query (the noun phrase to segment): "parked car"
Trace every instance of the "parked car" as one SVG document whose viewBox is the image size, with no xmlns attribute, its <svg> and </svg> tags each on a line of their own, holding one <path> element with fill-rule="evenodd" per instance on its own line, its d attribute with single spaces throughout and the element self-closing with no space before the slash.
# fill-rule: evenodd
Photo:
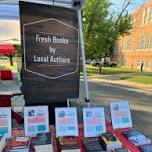
<svg viewBox="0 0 152 152">
<path fill-rule="evenodd" d="M 101 60 L 97 59 L 95 59 L 91 61 L 91 65 L 96 66 L 100 66 L 101 62 Z"/>
<path fill-rule="evenodd" d="M 108 57 L 104 58 L 100 59 L 102 60 L 96 59 L 95 59 L 91 61 L 91 65 L 96 66 L 100 66 L 100 64 L 103 66 L 112 67 L 116 67 L 117 66 L 117 62 L 115 61 L 110 61 L 112 60 Z"/>
<path fill-rule="evenodd" d="M 86 59 L 86 64 L 91 64 L 91 59 Z"/>
</svg>

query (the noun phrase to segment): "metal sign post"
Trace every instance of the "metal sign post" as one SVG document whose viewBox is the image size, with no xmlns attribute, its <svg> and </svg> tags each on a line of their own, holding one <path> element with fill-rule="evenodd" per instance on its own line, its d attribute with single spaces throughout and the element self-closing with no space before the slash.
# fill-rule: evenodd
<svg viewBox="0 0 152 152">
<path fill-rule="evenodd" d="M 84 79 L 85 89 L 86 102 L 88 102 L 88 107 L 89 105 L 89 99 L 90 101 L 89 96 L 89 92 L 87 78 L 86 66 L 85 57 L 84 41 L 83 37 L 82 22 L 82 18 L 81 11 L 79 8 L 77 12 L 78 12 L 79 29 L 80 33 L 80 42 L 81 40 L 80 44 L 81 48 L 82 58 L 83 72 Z"/>
</svg>

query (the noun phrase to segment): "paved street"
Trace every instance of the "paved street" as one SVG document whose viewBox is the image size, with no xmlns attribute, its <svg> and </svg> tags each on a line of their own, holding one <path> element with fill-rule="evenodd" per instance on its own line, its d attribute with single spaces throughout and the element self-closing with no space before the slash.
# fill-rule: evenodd
<svg viewBox="0 0 152 152">
<path fill-rule="evenodd" d="M 152 138 L 152 128 L 151 130 L 152 124 L 152 99 L 152 93 L 149 91 L 145 91 L 132 87 L 127 87 L 120 85 L 116 85 L 109 83 L 101 82 L 97 80 L 99 79 L 89 79 L 89 80 L 90 100 L 92 104 L 95 104 L 100 105 L 105 107 L 106 114 L 109 118 L 109 103 L 110 101 L 121 100 L 127 100 L 130 102 L 131 110 L 133 121 L 134 128 L 139 129 L 139 130 L 144 132 L 145 134 L 151 138 Z M 84 92 L 83 81 L 81 81 L 80 94 L 81 102 L 85 101 L 84 100 Z"/>
</svg>

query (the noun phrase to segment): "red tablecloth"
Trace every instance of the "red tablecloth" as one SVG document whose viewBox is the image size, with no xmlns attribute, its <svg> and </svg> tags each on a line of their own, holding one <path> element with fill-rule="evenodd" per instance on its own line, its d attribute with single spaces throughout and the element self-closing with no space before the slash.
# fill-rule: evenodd
<svg viewBox="0 0 152 152">
<path fill-rule="evenodd" d="M 132 128 L 119 129 L 113 130 L 111 122 L 107 123 L 106 122 L 107 128 L 107 132 L 111 132 L 115 134 L 116 136 L 121 142 L 123 146 L 123 148 L 126 148 L 130 150 L 130 152 L 141 152 L 140 148 L 136 146 L 132 143 L 124 136 L 123 137 L 123 132 L 125 131 L 132 130 Z M 73 139 L 78 142 L 80 143 L 81 148 L 81 152 L 86 152 L 83 145 L 84 133 L 83 129 L 83 125 L 79 125 L 79 137 L 71 138 L 65 138 L 65 140 L 69 141 L 73 141 Z M 58 148 L 59 150 L 59 145 Z M 64 138 L 63 139 L 64 141 Z"/>
<path fill-rule="evenodd" d="M 3 80 L 13 80 L 13 75 L 11 70 L 1 70 L 0 73 L 0 79 Z"/>
<path fill-rule="evenodd" d="M 132 128 L 119 129 L 113 130 L 112 125 L 112 123 L 110 122 L 108 123 L 106 123 L 107 128 L 107 132 L 111 132 L 115 134 L 116 136 L 121 142 L 124 148 L 128 148 L 130 151 L 131 152 L 141 152 L 141 151 L 138 147 L 133 144 L 125 137 L 124 137 L 122 133 L 125 131 L 132 130 Z M 82 150 L 81 152 L 86 152 L 83 147 L 82 142 L 84 138 L 84 134 L 82 133 L 84 133 L 83 129 L 83 125 L 80 125 L 79 128 L 79 134 L 80 136 L 78 137 L 81 142 Z"/>
<path fill-rule="evenodd" d="M 124 137 L 122 133 L 125 131 L 130 130 L 132 130 L 132 128 L 121 129 L 113 130 L 112 127 L 111 123 L 107 123 L 107 131 L 109 132 L 113 132 L 122 143 L 122 144 L 124 148 L 128 148 L 130 151 L 131 152 L 141 152 L 139 148 L 138 147 L 133 145 L 130 141 L 126 140 L 128 139 Z M 84 137 L 83 130 L 83 125 L 79 125 L 79 137 L 72 137 L 62 138 L 63 142 L 64 140 L 67 141 L 78 141 L 76 142 L 80 143 L 81 148 L 81 152 L 85 152 L 85 150 L 83 146 L 83 141 Z M 52 133 L 53 142 L 54 152 L 60 152 L 60 145 L 59 147 L 58 143 L 56 139 L 55 130 L 54 126 L 50 126 L 50 130 Z M 24 135 L 24 130 L 22 129 L 15 129 L 17 130 L 13 130 L 12 135 L 13 137 L 22 136 Z M 9 142 L 5 149 L 7 149 L 2 152 L 9 152 L 6 150 L 10 149 L 8 148 L 9 146 Z M 32 150 L 29 152 L 33 152 L 33 148 Z"/>
<path fill-rule="evenodd" d="M 132 130 L 132 128 L 118 129 L 113 130 L 112 125 L 111 123 L 107 123 L 107 131 L 109 132 L 113 132 L 116 136 L 121 142 L 124 148 L 128 148 L 131 152 L 141 152 L 141 150 L 127 139 L 123 134 L 124 131 Z"/>
</svg>

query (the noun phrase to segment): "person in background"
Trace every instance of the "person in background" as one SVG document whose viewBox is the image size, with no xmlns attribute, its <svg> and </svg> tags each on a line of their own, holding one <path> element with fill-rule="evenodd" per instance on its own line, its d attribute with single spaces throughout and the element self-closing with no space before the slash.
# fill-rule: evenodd
<svg viewBox="0 0 152 152">
<path fill-rule="evenodd" d="M 141 65 L 140 72 L 144 72 L 143 71 L 144 62 L 142 61 Z"/>
</svg>

